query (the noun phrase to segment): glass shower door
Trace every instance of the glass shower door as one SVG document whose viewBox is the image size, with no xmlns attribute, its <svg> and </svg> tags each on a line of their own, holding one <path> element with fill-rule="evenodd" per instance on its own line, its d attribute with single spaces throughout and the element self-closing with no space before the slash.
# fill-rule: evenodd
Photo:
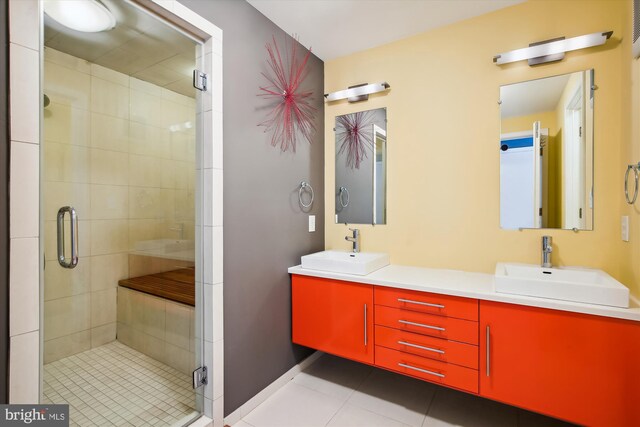
<svg viewBox="0 0 640 427">
<path fill-rule="evenodd" d="M 103 48 L 100 37 L 87 36 L 79 44 L 67 35 L 60 37 L 60 28 L 45 19 L 43 140 L 41 154 L 41 194 L 43 333 L 42 402 L 70 404 L 71 421 L 80 425 L 135 423 L 183 425 L 201 415 L 204 396 L 192 387 L 192 371 L 202 365 L 202 286 L 195 286 L 202 262 L 196 259 L 196 196 L 197 190 L 196 137 L 198 102 L 195 89 L 186 83 L 195 64 L 197 42 L 126 2 L 108 2 L 128 19 L 122 26 L 137 24 L 146 31 L 126 27 L 128 53 L 143 59 L 152 54 L 165 56 L 158 61 L 146 58 L 142 69 L 125 68 L 129 62 L 116 58 L 123 50 L 93 58 L 90 53 Z"/>
</svg>

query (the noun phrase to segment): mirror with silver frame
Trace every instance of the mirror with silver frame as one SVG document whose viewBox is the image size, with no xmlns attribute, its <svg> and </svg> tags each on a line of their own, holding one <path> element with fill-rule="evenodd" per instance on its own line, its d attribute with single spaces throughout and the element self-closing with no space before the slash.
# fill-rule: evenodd
<svg viewBox="0 0 640 427">
<path fill-rule="evenodd" d="M 507 85 L 500 87 L 501 134 L 499 143 L 500 163 L 500 224 L 502 229 L 547 228 L 593 230 L 593 171 L 594 73 L 592 69 L 546 78 Z"/>
<path fill-rule="evenodd" d="M 335 165 L 335 222 L 353 224 L 386 224 L 386 192 L 387 144 L 386 107 L 372 110 L 357 112 L 336 117 L 334 132 L 336 148 Z"/>
</svg>

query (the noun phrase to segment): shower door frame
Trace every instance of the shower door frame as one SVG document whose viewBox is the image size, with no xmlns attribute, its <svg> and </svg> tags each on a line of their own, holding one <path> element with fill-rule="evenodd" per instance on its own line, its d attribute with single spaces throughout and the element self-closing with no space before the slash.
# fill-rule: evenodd
<svg viewBox="0 0 640 427">
<path fill-rule="evenodd" d="M 43 300 L 41 288 L 42 262 L 40 243 L 40 142 L 42 141 L 43 28 L 42 0 L 9 0 L 9 34 L 10 142 L 10 185 L 9 189 L 10 237 L 10 310 L 9 403 L 39 403 L 41 398 L 43 350 Z M 195 282 L 203 288 L 201 345 L 209 374 L 208 384 L 196 391 L 204 396 L 204 416 L 193 423 L 205 425 L 213 419 L 214 426 L 223 426 L 223 298 L 222 149 L 222 30 L 175 0 L 125 0 L 148 11 L 153 15 L 202 42 L 197 61 L 209 78 L 209 88 L 201 97 L 195 152 L 199 160 L 196 172 L 198 187 L 196 198 L 201 203 L 196 208 L 196 259 L 201 260 L 201 273 Z"/>
</svg>

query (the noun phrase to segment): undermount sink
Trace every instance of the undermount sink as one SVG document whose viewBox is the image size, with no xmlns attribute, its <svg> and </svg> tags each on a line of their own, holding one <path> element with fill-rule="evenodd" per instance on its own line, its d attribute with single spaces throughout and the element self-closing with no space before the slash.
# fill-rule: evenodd
<svg viewBox="0 0 640 427">
<path fill-rule="evenodd" d="M 544 268 L 534 265 L 498 263 L 495 272 L 495 291 L 501 293 L 514 294 L 586 303 L 628 308 L 629 304 L 629 289 L 601 270 L 574 267 L 556 268 Z"/>
<path fill-rule="evenodd" d="M 301 257 L 301 264 L 302 268 L 322 271 L 360 275 L 366 275 L 385 266 L 389 265 L 389 255 L 384 253 L 368 253 L 362 252 L 358 253 L 330 250 L 306 255 Z"/>
</svg>

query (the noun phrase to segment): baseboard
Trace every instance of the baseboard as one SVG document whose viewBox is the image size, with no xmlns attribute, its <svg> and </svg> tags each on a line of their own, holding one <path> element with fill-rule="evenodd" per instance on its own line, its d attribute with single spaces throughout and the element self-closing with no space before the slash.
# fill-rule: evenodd
<svg viewBox="0 0 640 427">
<path fill-rule="evenodd" d="M 253 410 L 290 381 L 294 378 L 293 377 L 305 369 L 325 353 L 320 351 L 316 351 L 305 359 L 299 363 L 258 393 L 252 398 L 233 412 L 224 418 L 224 424 L 227 425 L 232 426 Z"/>
<path fill-rule="evenodd" d="M 630 306 L 635 307 L 640 307 L 640 299 L 637 298 L 637 297 L 630 293 L 630 299 L 633 304 Z"/>
</svg>

